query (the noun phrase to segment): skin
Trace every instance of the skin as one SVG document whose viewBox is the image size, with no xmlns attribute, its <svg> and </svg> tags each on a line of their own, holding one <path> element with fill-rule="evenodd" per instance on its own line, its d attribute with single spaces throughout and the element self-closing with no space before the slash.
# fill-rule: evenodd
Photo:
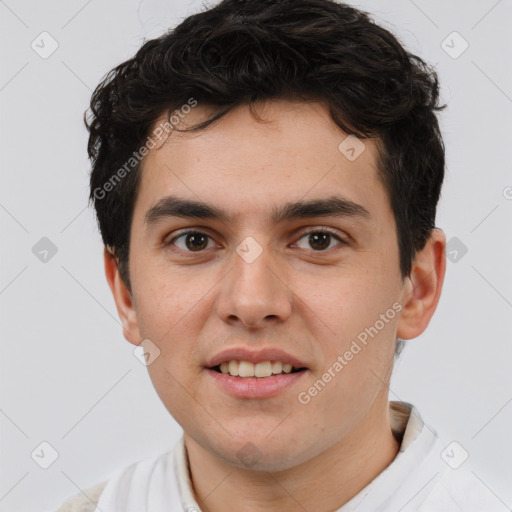
<svg viewBox="0 0 512 512">
<path fill-rule="evenodd" d="M 291 510 L 332 511 L 346 503 L 390 464 L 400 448 L 391 431 L 387 396 L 396 338 L 413 339 L 425 330 L 438 304 L 445 273 L 445 234 L 434 229 L 424 249 L 417 254 L 410 276 L 401 278 L 395 223 L 388 195 L 377 175 L 377 146 L 375 140 L 364 140 L 365 150 L 355 161 L 349 161 L 337 148 L 346 135 L 333 123 L 324 104 L 278 100 L 260 104 L 257 112 L 266 122 L 255 121 L 246 105 L 240 105 L 207 129 L 190 135 L 173 132 L 166 142 L 151 150 L 143 161 L 141 187 L 137 196 L 131 230 L 130 263 L 131 292 L 127 289 L 109 252 L 104 253 L 106 276 L 122 321 L 124 337 L 135 346 L 149 338 L 161 352 L 148 368 L 154 387 L 169 412 L 183 428 L 195 496 L 202 509 L 214 512 Z M 234 346 L 279 347 L 306 363 L 309 369 L 298 382 L 275 397 L 264 399 L 235 399 L 214 385 L 204 369 L 206 360 L 223 349 Z M 271 224 L 270 209 L 290 201 L 323 198 L 339 194 L 367 208 L 373 219 L 318 217 Z M 169 194 L 207 202 L 239 216 L 237 222 L 229 225 L 217 220 L 168 218 L 147 229 L 144 224 L 145 213 L 160 199 Z M 301 404 L 296 396 L 314 384 L 366 327 L 372 326 L 396 302 L 403 308 L 308 404 Z M 174 243 L 175 251 L 161 244 L 172 239 L 182 228 L 194 228 L 210 236 L 208 247 L 197 253 L 184 237 Z M 305 232 L 324 227 L 332 229 L 348 246 L 332 238 L 327 249 L 321 252 Z M 250 265 L 236 253 L 237 246 L 251 235 L 264 250 Z M 189 124 L 203 120 L 207 109 L 199 104 L 184 120 Z M 251 467 L 236 454 L 250 442 L 254 455 Z"/>
</svg>

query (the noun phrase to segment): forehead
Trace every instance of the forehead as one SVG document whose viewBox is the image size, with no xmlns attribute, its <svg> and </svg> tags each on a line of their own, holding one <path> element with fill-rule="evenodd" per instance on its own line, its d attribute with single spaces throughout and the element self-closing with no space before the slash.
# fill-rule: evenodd
<svg viewBox="0 0 512 512">
<path fill-rule="evenodd" d="M 303 103 L 280 100 L 256 104 L 256 111 L 263 123 L 253 117 L 248 105 L 238 105 L 210 126 L 197 132 L 186 133 L 173 131 L 166 140 L 148 153 L 142 163 L 142 173 L 136 205 L 136 215 L 142 216 L 164 196 L 171 195 L 193 200 L 208 201 L 237 216 L 244 213 L 261 215 L 263 209 L 275 220 L 275 208 L 286 202 L 340 195 L 370 211 L 386 207 L 387 197 L 377 171 L 378 148 L 374 140 L 368 139 L 361 141 L 350 138 L 332 121 L 327 106 L 320 102 Z M 180 128 L 197 124 L 211 116 L 213 109 L 199 104 L 183 117 Z M 165 122 L 167 117 L 162 116 L 155 125 Z M 354 151 L 346 153 L 347 147 Z"/>
</svg>

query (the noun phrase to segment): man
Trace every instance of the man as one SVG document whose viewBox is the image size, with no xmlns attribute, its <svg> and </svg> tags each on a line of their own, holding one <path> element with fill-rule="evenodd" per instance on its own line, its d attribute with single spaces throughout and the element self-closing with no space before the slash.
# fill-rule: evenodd
<svg viewBox="0 0 512 512">
<path fill-rule="evenodd" d="M 183 21 L 176 29 L 144 44 L 134 57 L 113 69 L 96 89 L 91 100 L 89 155 L 92 161 L 91 191 L 105 248 L 105 271 L 128 342 L 142 347 L 153 384 L 167 410 L 183 428 L 183 435 L 173 451 L 135 463 L 62 506 L 61 510 L 97 510 L 102 512 L 221 511 L 402 511 L 491 510 L 496 503 L 474 492 L 464 471 L 451 469 L 440 456 L 445 446 L 411 403 L 387 401 L 393 363 L 405 340 L 417 337 L 425 330 L 437 306 L 445 274 L 445 236 L 434 221 L 444 175 L 444 148 L 437 121 L 438 83 L 434 70 L 402 47 L 392 34 L 352 7 L 329 0 L 226 0 Z"/>
</svg>

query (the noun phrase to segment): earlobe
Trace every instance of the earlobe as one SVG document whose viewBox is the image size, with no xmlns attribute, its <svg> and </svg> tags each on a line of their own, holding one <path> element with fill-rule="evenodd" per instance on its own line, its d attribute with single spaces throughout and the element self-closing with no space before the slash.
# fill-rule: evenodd
<svg viewBox="0 0 512 512">
<path fill-rule="evenodd" d="M 437 307 L 443 285 L 446 267 L 446 258 L 445 254 L 446 240 L 444 232 L 434 228 L 424 248 L 417 253 L 409 276 L 405 279 L 402 294 L 402 303 L 403 307 L 397 330 L 397 337 L 404 339 L 413 339 L 425 331 Z"/>
<path fill-rule="evenodd" d="M 139 345 L 141 341 L 136 312 L 130 291 L 124 282 L 119 271 L 117 259 L 113 255 L 107 248 L 104 248 L 104 258 L 105 274 L 115 302 L 119 317 L 123 326 L 123 334 L 126 340 L 135 345 Z"/>
</svg>

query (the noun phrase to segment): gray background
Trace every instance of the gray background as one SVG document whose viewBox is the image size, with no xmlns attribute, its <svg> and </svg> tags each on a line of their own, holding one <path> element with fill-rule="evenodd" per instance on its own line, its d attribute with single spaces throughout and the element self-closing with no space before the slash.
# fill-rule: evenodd
<svg viewBox="0 0 512 512">
<path fill-rule="evenodd" d="M 108 477 L 115 470 L 137 460 L 171 448 L 182 432 L 157 397 L 145 368 L 133 354 L 133 346 L 125 341 L 102 266 L 102 247 L 92 210 L 87 207 L 89 165 L 86 154 L 87 133 L 81 120 L 93 89 L 108 70 L 133 55 L 145 38 L 155 37 L 201 7 L 201 2 L 151 0 L 65 1 L 0 0 L 0 36 L 3 50 L 0 77 L 1 168 L 0 207 L 1 238 L 0 297 L 2 335 L 0 365 L 0 512 L 52 511 L 66 497 Z M 508 0 L 451 1 L 401 0 L 383 2 L 366 0 L 352 3 L 369 11 L 413 51 L 438 67 L 448 110 L 440 116 L 447 149 L 447 174 L 436 224 L 445 231 L 452 253 L 438 310 L 425 334 L 407 343 L 390 385 L 390 399 L 415 403 L 428 425 L 436 430 L 446 446 L 455 441 L 470 454 L 463 466 L 473 470 L 475 483 L 496 496 L 496 512 L 512 509 L 512 443 L 510 439 L 512 412 L 511 342 L 512 334 L 512 195 L 511 148 L 512 106 L 511 37 L 512 2 Z M 59 43 L 56 51 L 44 60 L 30 45 L 45 30 Z M 41 238 L 48 237 L 58 250 L 41 261 Z M 53 451 L 41 442 L 48 442 L 59 456 L 46 470 L 41 467 Z M 452 459 L 463 453 L 457 444 Z M 466 40 L 470 47 L 460 55 Z"/>
</svg>

